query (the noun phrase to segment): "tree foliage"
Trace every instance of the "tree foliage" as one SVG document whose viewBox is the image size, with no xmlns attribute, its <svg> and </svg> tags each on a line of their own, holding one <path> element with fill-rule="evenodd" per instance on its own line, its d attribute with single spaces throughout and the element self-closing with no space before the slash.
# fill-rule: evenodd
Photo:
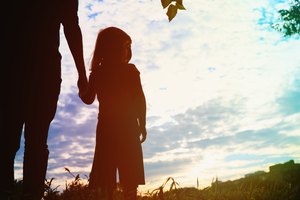
<svg viewBox="0 0 300 200">
<path fill-rule="evenodd" d="M 176 15 L 178 10 L 185 10 L 185 7 L 183 5 L 183 0 L 161 0 L 161 2 L 163 9 L 167 9 L 166 15 L 168 16 L 169 21 L 171 21 Z"/>
<path fill-rule="evenodd" d="M 272 27 L 276 30 L 282 33 L 283 33 L 284 36 L 287 37 L 294 35 L 300 35 L 300 0 L 293 0 L 290 2 L 290 6 L 289 9 L 282 9 L 278 11 L 279 13 L 279 19 L 277 23 L 272 24 Z"/>
</svg>

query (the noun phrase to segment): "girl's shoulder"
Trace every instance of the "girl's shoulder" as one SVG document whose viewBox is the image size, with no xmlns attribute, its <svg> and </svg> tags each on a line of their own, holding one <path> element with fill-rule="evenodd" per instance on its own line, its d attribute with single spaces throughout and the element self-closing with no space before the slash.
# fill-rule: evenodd
<svg viewBox="0 0 300 200">
<path fill-rule="evenodd" d="M 140 72 L 134 64 L 129 63 L 127 64 L 118 66 L 118 67 L 103 66 L 93 70 L 92 73 L 94 77 L 98 77 L 101 79 L 112 78 L 110 77 L 121 76 L 131 77 L 133 76 L 138 77 L 140 74 Z"/>
<path fill-rule="evenodd" d="M 130 72 L 137 74 L 138 76 L 140 73 L 136 66 L 134 64 L 130 63 L 128 65 L 128 70 L 129 68 Z"/>
</svg>

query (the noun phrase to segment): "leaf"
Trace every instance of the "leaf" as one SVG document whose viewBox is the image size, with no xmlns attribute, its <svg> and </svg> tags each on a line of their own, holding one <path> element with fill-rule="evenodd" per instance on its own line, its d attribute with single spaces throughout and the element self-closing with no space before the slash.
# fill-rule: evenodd
<svg viewBox="0 0 300 200">
<path fill-rule="evenodd" d="M 76 177 L 75 176 L 75 181 L 79 180 L 80 179 L 80 175 L 78 173 Z"/>
<path fill-rule="evenodd" d="M 289 37 L 293 35 L 300 35 L 300 0 L 293 0 L 292 2 L 291 0 L 290 8 L 281 10 L 278 11 L 279 15 L 278 20 L 280 21 L 276 23 L 271 25 L 272 28 L 282 33 L 284 37 Z"/>
<path fill-rule="evenodd" d="M 164 9 L 168 6 L 169 6 L 172 1 L 173 0 L 161 0 L 161 3 Z"/>
<path fill-rule="evenodd" d="M 174 182 L 172 182 L 169 190 L 171 190 L 169 191 L 173 190 L 174 187 L 176 190 L 176 186 Z"/>
<path fill-rule="evenodd" d="M 64 167 L 65 171 L 66 171 L 70 173 L 70 170 L 68 168 Z"/>
<path fill-rule="evenodd" d="M 184 8 L 182 1 L 184 0 L 177 0 L 176 3 L 176 7 L 181 10 L 186 10 L 185 7 Z"/>
<path fill-rule="evenodd" d="M 52 182 L 55 178 L 51 178 L 51 180 L 49 182 L 49 186 L 51 186 Z"/>
<path fill-rule="evenodd" d="M 176 16 L 178 8 L 174 5 L 170 5 L 168 8 L 168 9 L 167 13 L 166 13 L 169 19 L 170 22 L 175 16 Z"/>
</svg>

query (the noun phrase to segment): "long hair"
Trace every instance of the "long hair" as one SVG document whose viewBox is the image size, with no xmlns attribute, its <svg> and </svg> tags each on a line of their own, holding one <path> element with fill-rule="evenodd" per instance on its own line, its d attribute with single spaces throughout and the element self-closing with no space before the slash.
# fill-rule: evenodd
<svg viewBox="0 0 300 200">
<path fill-rule="evenodd" d="M 123 46 L 124 42 L 129 41 L 131 42 L 131 39 L 129 35 L 122 30 L 116 27 L 107 27 L 109 28 L 102 29 L 98 34 L 95 45 L 94 51 L 92 57 L 91 64 L 91 68 L 92 72 L 94 70 L 104 62 L 111 62 L 120 59 L 122 51 L 122 44 Z"/>
</svg>

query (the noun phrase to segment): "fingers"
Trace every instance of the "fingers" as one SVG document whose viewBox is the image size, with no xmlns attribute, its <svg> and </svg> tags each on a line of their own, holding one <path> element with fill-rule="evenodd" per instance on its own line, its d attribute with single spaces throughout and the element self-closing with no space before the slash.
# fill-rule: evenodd
<svg viewBox="0 0 300 200">
<path fill-rule="evenodd" d="M 79 87 L 79 91 L 78 94 L 81 99 L 84 95 L 85 97 L 86 92 L 86 88 Z"/>
<path fill-rule="evenodd" d="M 86 89 L 88 84 L 87 79 L 78 79 L 77 84 L 79 90 L 85 90 Z"/>
<path fill-rule="evenodd" d="M 146 140 L 145 139 L 143 136 L 140 140 L 141 144 L 142 143 Z"/>
<path fill-rule="evenodd" d="M 84 95 L 86 92 L 88 86 L 88 82 L 86 78 L 87 77 L 81 76 L 80 76 L 77 82 L 77 84 L 79 91 L 78 93 L 79 97 L 83 97 L 81 96 Z"/>
<path fill-rule="evenodd" d="M 146 137 L 142 136 L 142 137 L 140 141 L 142 144 L 146 139 Z"/>
<path fill-rule="evenodd" d="M 147 132 L 144 132 L 141 134 L 142 138 L 140 140 L 141 144 L 142 143 L 146 140 L 147 136 Z"/>
</svg>

